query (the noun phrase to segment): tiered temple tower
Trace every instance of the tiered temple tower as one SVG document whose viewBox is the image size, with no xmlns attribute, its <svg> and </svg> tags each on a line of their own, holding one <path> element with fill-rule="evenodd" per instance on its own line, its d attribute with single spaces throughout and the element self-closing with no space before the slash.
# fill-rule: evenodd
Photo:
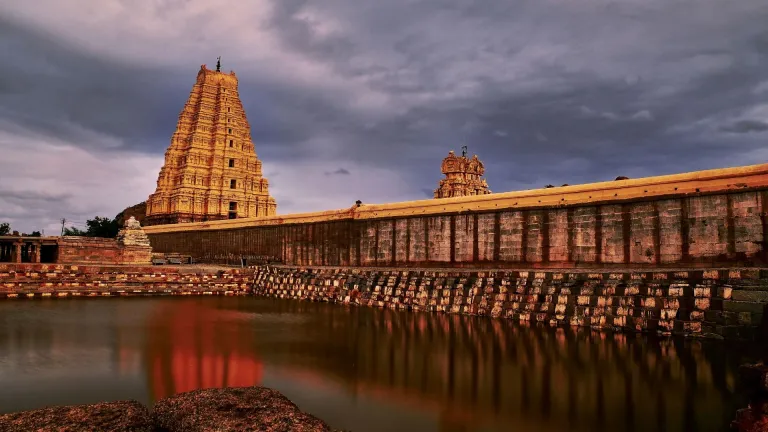
<svg viewBox="0 0 768 432">
<path fill-rule="evenodd" d="M 154 225 L 276 215 L 276 201 L 268 194 L 268 180 L 262 177 L 262 165 L 256 155 L 250 132 L 250 127 L 238 94 L 238 81 L 234 72 L 221 73 L 219 60 L 215 72 L 202 65 L 190 95 L 181 113 L 157 181 L 157 189 L 148 199 L 145 225 Z"/>
<path fill-rule="evenodd" d="M 434 198 L 445 198 L 462 196 L 490 194 L 491 192 L 485 179 L 480 178 L 484 175 L 484 165 L 475 154 L 470 160 L 466 156 L 466 146 L 464 146 L 461 158 L 454 155 L 454 151 L 450 151 L 448 156 L 443 160 L 441 169 L 446 178 L 440 180 L 439 186 L 434 192 Z"/>
</svg>

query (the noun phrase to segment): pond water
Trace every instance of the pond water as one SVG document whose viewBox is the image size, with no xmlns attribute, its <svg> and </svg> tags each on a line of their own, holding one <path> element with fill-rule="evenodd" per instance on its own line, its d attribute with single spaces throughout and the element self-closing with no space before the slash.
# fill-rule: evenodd
<svg viewBox="0 0 768 432">
<path fill-rule="evenodd" d="M 755 358 L 744 347 L 730 343 L 595 332 L 583 329 L 524 326 L 506 320 L 410 312 L 249 297 L 208 297 L 200 298 L 150 298 L 0 301 L 0 414 L 55 405 L 134 399 L 149 405 L 170 394 L 208 387 L 264 385 L 281 391 L 303 410 L 322 418 L 334 428 L 356 431 L 604 431 L 725 431 L 736 411 L 747 403 L 736 391 L 737 366 Z"/>
</svg>

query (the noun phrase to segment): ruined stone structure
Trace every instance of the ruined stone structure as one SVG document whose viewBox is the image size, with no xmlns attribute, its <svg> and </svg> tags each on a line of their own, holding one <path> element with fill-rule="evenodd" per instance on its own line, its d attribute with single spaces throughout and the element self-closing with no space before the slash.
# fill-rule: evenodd
<svg viewBox="0 0 768 432">
<path fill-rule="evenodd" d="M 148 237 L 137 220 L 132 216 L 124 222 L 124 226 L 118 233 L 116 240 L 117 245 L 121 252 L 121 264 L 135 264 L 137 265 L 147 264 L 151 261 L 152 255 L 152 249 Z"/>
<path fill-rule="evenodd" d="M 72 236 L 49 237 L 9 236 L 0 237 L 0 263 L 5 262 L 20 264 L 28 263 L 33 264 L 48 263 L 85 264 L 109 265 L 116 264 L 146 265 L 150 264 L 152 257 L 152 248 L 148 238 L 137 220 L 132 217 L 125 222 L 124 228 L 120 230 L 116 239 Z"/>
<path fill-rule="evenodd" d="M 446 177 L 440 181 L 438 188 L 434 192 L 434 198 L 444 198 L 479 195 L 490 194 L 491 192 L 485 179 L 481 179 L 484 174 L 484 165 L 475 154 L 471 160 L 466 157 L 466 146 L 461 157 L 457 157 L 454 153 L 454 151 L 450 151 L 448 156 L 442 161 L 441 170 Z"/>
<path fill-rule="evenodd" d="M 56 262 L 58 258 L 58 249 L 59 237 L 53 237 L 13 236 L 0 236 L 0 262 L 7 262 L 20 263 L 24 262 L 33 263 L 49 263 Z"/>
<path fill-rule="evenodd" d="M 138 246 L 150 248 L 150 243 L 146 234 L 143 230 L 139 222 L 132 216 L 124 223 L 124 227 L 118 232 L 117 239 L 118 244 L 124 246 Z"/>
<path fill-rule="evenodd" d="M 152 246 L 158 252 L 177 252 L 191 255 L 199 262 L 234 262 L 242 256 L 274 256 L 285 264 L 380 267 L 560 268 L 589 267 L 594 268 L 735 266 L 766 263 L 766 243 L 768 239 L 768 164 L 673 175 L 476 196 L 427 200 L 378 205 L 363 205 L 342 210 L 261 218 L 147 227 Z"/>
<path fill-rule="evenodd" d="M 276 201 L 268 194 L 268 180 L 262 177 L 262 165 L 256 155 L 251 137 L 250 127 L 238 94 L 238 80 L 234 72 L 222 73 L 219 64 L 214 72 L 202 65 L 190 95 L 180 115 L 176 130 L 171 139 L 171 143 L 165 154 L 165 162 L 159 174 L 156 191 L 147 200 L 146 225 L 167 224 L 253 217 L 276 215 Z"/>
</svg>

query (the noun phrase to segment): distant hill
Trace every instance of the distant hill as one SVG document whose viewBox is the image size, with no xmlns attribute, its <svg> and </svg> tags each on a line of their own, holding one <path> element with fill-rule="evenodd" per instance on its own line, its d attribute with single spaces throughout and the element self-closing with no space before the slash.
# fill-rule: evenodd
<svg viewBox="0 0 768 432">
<path fill-rule="evenodd" d="M 130 218 L 132 216 L 144 227 L 144 220 L 146 216 L 146 202 L 142 202 L 132 206 L 125 209 L 114 217 L 119 227 L 123 226 L 125 220 Z"/>
</svg>

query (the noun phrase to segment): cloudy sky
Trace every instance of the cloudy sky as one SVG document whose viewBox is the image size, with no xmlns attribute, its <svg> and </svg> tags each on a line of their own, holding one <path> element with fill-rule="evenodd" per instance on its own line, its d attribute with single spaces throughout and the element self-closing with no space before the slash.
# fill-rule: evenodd
<svg viewBox="0 0 768 432">
<path fill-rule="evenodd" d="M 441 158 L 465 144 L 485 162 L 487 180 L 495 192 L 607 180 L 767 162 L 768 152 L 768 3 L 764 0 L 423 0 L 229 0 L 7 0 L 0 2 L 0 218 L 22 232 L 40 228 L 55 234 L 61 217 L 80 224 L 97 214 L 112 217 L 125 207 L 143 201 L 152 191 L 177 118 L 202 63 L 213 67 L 221 54 L 224 71 L 235 70 L 258 154 L 281 213 L 350 207 L 357 199 L 370 203 L 426 198 L 437 185 Z"/>
</svg>

